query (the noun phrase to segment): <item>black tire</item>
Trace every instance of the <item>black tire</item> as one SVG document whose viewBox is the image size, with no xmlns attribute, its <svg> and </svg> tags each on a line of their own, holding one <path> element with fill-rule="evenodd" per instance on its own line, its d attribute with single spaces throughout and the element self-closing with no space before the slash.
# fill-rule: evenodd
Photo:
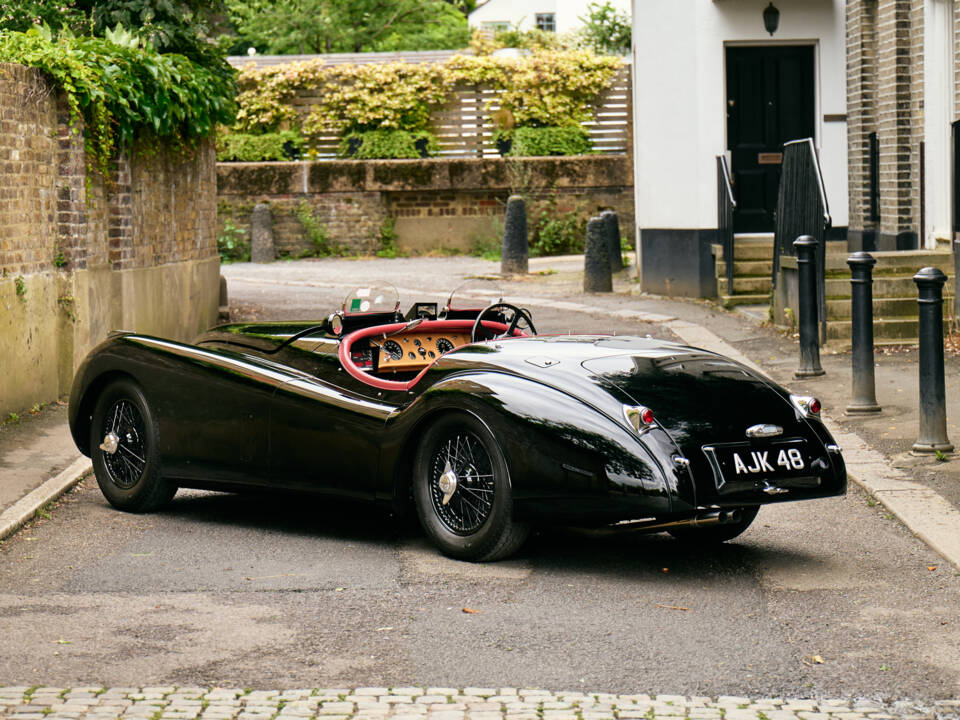
<svg viewBox="0 0 960 720">
<path fill-rule="evenodd" d="M 705 527 L 679 528 L 668 530 L 668 533 L 678 540 L 685 543 L 698 544 L 718 544 L 735 538 L 744 532 L 752 523 L 758 514 L 759 506 L 748 506 L 740 508 L 740 518 L 738 522 Z"/>
<path fill-rule="evenodd" d="M 513 506 L 509 471 L 503 454 L 494 436 L 479 419 L 466 413 L 457 413 L 444 416 L 429 427 L 418 448 L 414 466 L 413 493 L 420 523 L 431 540 L 444 554 L 457 559 L 477 561 L 490 561 L 502 559 L 516 552 L 529 536 L 530 526 L 512 520 Z M 448 494 L 450 483 L 443 485 L 442 478 L 449 470 L 454 473 L 453 491 Z"/>
<path fill-rule="evenodd" d="M 98 397 L 93 415 L 90 443 L 92 462 L 99 487 L 110 504 L 121 510 L 132 512 L 147 512 L 157 509 L 171 501 L 178 487 L 163 480 L 160 473 L 156 425 L 143 392 L 132 380 L 123 379 L 112 382 Z M 111 432 L 116 438 L 116 447 L 113 453 L 101 448 L 101 444 L 108 445 L 108 436 Z"/>
</svg>

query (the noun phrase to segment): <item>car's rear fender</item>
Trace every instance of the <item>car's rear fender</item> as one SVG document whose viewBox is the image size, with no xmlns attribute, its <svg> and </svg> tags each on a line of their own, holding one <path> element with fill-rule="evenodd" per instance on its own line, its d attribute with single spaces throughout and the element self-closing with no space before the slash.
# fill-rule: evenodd
<svg viewBox="0 0 960 720">
<path fill-rule="evenodd" d="M 512 374 L 492 371 L 462 373 L 446 378 L 422 394 L 412 404 L 388 420 L 382 452 L 384 475 L 379 480 L 378 497 L 404 505 L 408 499 L 416 448 L 426 428 L 445 412 L 469 412 L 484 422 L 499 441 L 510 468 L 514 497 L 520 513 L 557 517 L 565 515 L 608 517 L 621 513 L 625 516 L 658 515 L 687 508 L 687 499 L 679 496 L 675 478 L 665 479 L 663 468 L 670 460 L 660 444 L 648 444 L 622 424 L 588 404 L 553 387 Z"/>
</svg>

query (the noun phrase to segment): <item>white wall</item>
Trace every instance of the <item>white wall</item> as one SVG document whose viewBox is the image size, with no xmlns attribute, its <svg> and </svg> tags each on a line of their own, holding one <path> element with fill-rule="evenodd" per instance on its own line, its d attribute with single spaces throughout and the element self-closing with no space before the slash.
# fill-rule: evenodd
<svg viewBox="0 0 960 720">
<path fill-rule="evenodd" d="M 525 2 L 513 0 L 490 0 L 469 15 L 469 26 L 474 27 L 482 27 L 485 22 L 508 22 L 512 27 L 518 25 L 523 31 L 536 28 L 535 19 L 536 13 L 555 13 L 558 34 L 576 30 L 582 27 L 580 17 L 587 17 L 590 2 L 595 1 L 602 5 L 603 0 L 534 0 Z M 629 15 L 631 11 L 631 0 L 610 0 L 612 6 Z"/>
<path fill-rule="evenodd" d="M 824 122 L 823 115 L 846 114 L 846 74 L 844 0 L 774 0 L 775 6 L 781 11 L 779 28 L 772 39 L 763 27 L 762 12 L 770 0 L 633 0 L 636 219 L 639 228 L 707 229 L 716 227 L 716 156 L 726 150 L 725 44 L 814 44 L 816 68 L 816 138 L 834 227 L 848 225 L 846 124 L 842 122 Z"/>
<path fill-rule="evenodd" d="M 954 118 L 953 95 L 953 38 L 952 34 L 954 9 L 952 0 L 925 0 L 924 112 L 925 158 L 925 224 L 919 246 L 934 250 L 937 238 L 952 238 L 952 148 L 951 125 Z"/>
</svg>

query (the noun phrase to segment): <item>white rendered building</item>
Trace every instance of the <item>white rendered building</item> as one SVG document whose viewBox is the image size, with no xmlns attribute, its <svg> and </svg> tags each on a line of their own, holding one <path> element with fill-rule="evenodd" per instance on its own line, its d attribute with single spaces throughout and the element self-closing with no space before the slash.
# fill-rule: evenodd
<svg viewBox="0 0 960 720">
<path fill-rule="evenodd" d="M 471 28 L 502 30 L 517 28 L 524 31 L 534 29 L 566 33 L 580 29 L 583 24 L 581 18 L 588 17 L 590 0 L 488 0 L 469 15 L 468 21 Z M 631 11 L 631 0 L 610 0 L 610 4 L 616 9 L 629 15 Z M 594 0 L 599 4 L 603 5 L 603 0 Z"/>
</svg>

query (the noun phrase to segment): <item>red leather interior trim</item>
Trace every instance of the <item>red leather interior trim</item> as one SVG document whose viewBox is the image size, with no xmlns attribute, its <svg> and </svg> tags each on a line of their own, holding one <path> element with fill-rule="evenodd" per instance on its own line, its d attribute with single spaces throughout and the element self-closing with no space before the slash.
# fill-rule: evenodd
<svg viewBox="0 0 960 720">
<path fill-rule="evenodd" d="M 384 379 L 363 371 L 356 366 L 351 357 L 351 351 L 355 342 L 367 338 L 396 332 L 404 328 L 406 323 L 401 322 L 358 329 L 341 340 L 338 350 L 338 356 L 342 366 L 352 377 L 366 384 L 379 389 L 397 391 L 406 391 L 413 387 L 431 367 L 433 363 L 424 368 L 413 378 L 408 381 L 397 381 Z M 471 331 L 474 321 L 470 320 L 426 320 L 417 326 L 417 332 L 433 331 L 440 332 Z M 483 326 L 497 332 L 503 332 L 508 328 L 505 324 L 490 321 L 483 321 Z M 524 334 L 514 331 L 518 335 Z"/>
</svg>

